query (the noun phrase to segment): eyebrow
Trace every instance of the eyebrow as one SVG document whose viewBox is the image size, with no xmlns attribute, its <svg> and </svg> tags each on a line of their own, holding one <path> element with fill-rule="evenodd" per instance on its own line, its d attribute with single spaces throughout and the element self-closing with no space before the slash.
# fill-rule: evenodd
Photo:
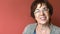
<svg viewBox="0 0 60 34">
<path fill-rule="evenodd" d="M 43 9 L 47 8 L 48 7 L 44 7 Z M 35 9 L 38 10 L 40 9 Z"/>
<path fill-rule="evenodd" d="M 47 8 L 48 7 L 44 7 L 43 9 Z"/>
</svg>

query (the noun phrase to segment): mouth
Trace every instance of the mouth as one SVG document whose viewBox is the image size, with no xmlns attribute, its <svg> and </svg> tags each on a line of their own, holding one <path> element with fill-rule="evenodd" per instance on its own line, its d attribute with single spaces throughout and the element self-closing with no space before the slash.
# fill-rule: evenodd
<svg viewBox="0 0 60 34">
<path fill-rule="evenodd" d="M 46 17 L 45 16 L 41 16 L 40 19 L 40 20 L 45 21 L 46 19 Z"/>
</svg>

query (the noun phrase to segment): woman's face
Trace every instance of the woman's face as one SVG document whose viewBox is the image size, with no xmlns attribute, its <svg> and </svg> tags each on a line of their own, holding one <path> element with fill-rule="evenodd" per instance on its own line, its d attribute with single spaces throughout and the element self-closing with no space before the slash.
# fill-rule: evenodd
<svg viewBox="0 0 60 34">
<path fill-rule="evenodd" d="M 35 8 L 34 14 L 35 18 L 39 24 L 47 24 L 45 23 L 49 22 L 49 10 L 45 4 L 43 2 L 41 6 L 41 4 L 38 4 L 36 10 Z"/>
</svg>

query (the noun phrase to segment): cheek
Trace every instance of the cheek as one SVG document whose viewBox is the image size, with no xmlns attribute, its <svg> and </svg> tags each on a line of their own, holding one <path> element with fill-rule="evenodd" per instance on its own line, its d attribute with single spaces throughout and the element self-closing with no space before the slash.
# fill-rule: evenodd
<svg viewBox="0 0 60 34">
<path fill-rule="evenodd" d="M 38 13 L 34 15 L 36 20 L 40 19 L 39 18 L 39 14 Z"/>
<path fill-rule="evenodd" d="M 49 13 L 45 13 L 45 15 L 47 18 L 48 20 L 49 18 Z"/>
<path fill-rule="evenodd" d="M 35 16 L 35 18 L 38 18 L 39 17 L 39 13 L 36 13 Z"/>
<path fill-rule="evenodd" d="M 45 15 L 48 16 L 49 16 L 49 12 L 45 12 Z"/>
</svg>

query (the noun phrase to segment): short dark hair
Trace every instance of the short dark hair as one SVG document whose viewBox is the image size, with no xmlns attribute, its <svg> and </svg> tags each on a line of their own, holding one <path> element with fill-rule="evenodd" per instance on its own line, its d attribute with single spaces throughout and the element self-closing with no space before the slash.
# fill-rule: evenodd
<svg viewBox="0 0 60 34">
<path fill-rule="evenodd" d="M 52 17 L 53 12 L 53 8 L 51 4 L 46 0 L 34 0 L 31 6 L 31 15 L 34 19 L 35 18 L 34 13 L 35 9 L 37 8 L 37 4 L 40 4 L 45 3 L 48 9 L 49 9 L 49 13 Z"/>
</svg>

